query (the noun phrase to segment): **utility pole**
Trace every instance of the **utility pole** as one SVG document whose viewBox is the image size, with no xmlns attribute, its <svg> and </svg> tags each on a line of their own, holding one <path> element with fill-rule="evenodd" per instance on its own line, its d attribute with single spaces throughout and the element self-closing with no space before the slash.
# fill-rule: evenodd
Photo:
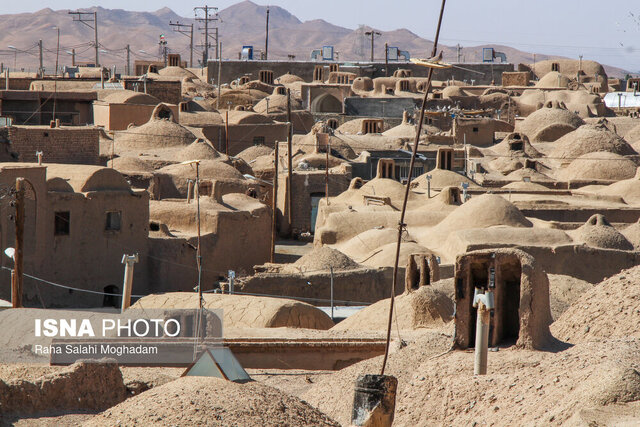
<svg viewBox="0 0 640 427">
<path fill-rule="evenodd" d="M 170 21 L 169 25 L 175 28 L 172 31 L 177 32 L 189 37 L 190 41 L 189 47 L 190 51 L 190 67 L 193 67 L 193 24 L 182 24 L 178 22 L 174 23 Z"/>
<path fill-rule="evenodd" d="M 89 12 L 69 11 L 67 14 L 74 15 L 73 20 L 75 22 L 79 22 L 93 29 L 94 31 L 95 62 L 95 66 L 98 67 L 100 66 L 99 59 L 99 48 L 98 31 L 98 27 L 97 12 Z M 88 18 L 89 16 L 93 16 L 93 18 Z"/>
<path fill-rule="evenodd" d="M 457 51 L 457 63 L 460 63 L 462 48 L 463 47 L 459 44 L 458 43 L 456 47 Z"/>
<path fill-rule="evenodd" d="M 57 96 L 57 86 L 58 70 L 59 60 L 60 38 L 60 28 L 56 26 L 57 34 L 57 41 L 56 58 L 54 74 L 54 86 L 53 111 L 52 118 L 55 123 L 56 118 Z M 44 78 L 44 72 L 43 75 Z"/>
<path fill-rule="evenodd" d="M 287 148 L 287 183 L 286 204 L 288 216 L 289 232 L 290 238 L 292 235 L 293 216 L 292 209 L 292 155 L 293 157 L 292 148 L 292 141 L 293 131 L 291 117 L 291 102 L 290 89 L 287 87 L 287 119 L 288 125 Z"/>
<path fill-rule="evenodd" d="M 389 59 L 389 50 L 388 43 L 385 43 L 385 77 L 388 77 Z"/>
<path fill-rule="evenodd" d="M 278 181 L 279 152 L 279 141 L 276 140 L 274 150 L 274 164 L 275 164 L 273 181 L 272 214 L 272 240 L 270 261 L 273 263 L 275 262 L 275 246 L 276 242 L 277 220 L 277 203 Z"/>
<path fill-rule="evenodd" d="M 200 10 L 204 12 L 204 17 L 202 18 L 197 17 L 194 19 L 198 22 L 204 22 L 204 28 L 199 28 L 199 30 L 204 30 L 204 43 L 200 46 L 204 48 L 203 51 L 203 67 L 206 66 L 209 59 L 209 49 L 211 45 L 209 41 L 209 23 L 212 22 L 218 21 L 218 15 L 217 17 L 218 8 L 206 6 L 201 7 L 197 7 L 193 9 L 196 14 Z M 210 17 L 211 12 L 215 13 L 215 17 Z M 215 41 L 218 43 L 218 40 Z"/>
<path fill-rule="evenodd" d="M 221 94 L 221 65 L 222 61 L 221 57 L 219 58 L 218 59 L 218 70 L 217 83 L 218 95 L 216 99 L 216 109 L 219 110 L 220 105 L 219 105 Z M 222 53 L 222 42 L 219 42 L 219 46 L 220 56 Z"/>
<path fill-rule="evenodd" d="M 167 67 L 167 42 L 163 33 L 162 35 L 161 33 L 160 38 L 159 43 L 158 43 L 163 56 L 163 58 L 164 66 Z"/>
<path fill-rule="evenodd" d="M 579 71 L 582 71 L 582 65 L 583 55 L 579 55 Z"/>
<path fill-rule="evenodd" d="M 330 141 L 328 135 L 327 136 L 327 144 L 325 147 L 326 154 L 325 171 L 325 198 L 326 204 L 328 207 L 329 203 L 329 159 L 330 145 Z"/>
<path fill-rule="evenodd" d="M 382 34 L 379 32 L 375 31 L 371 30 L 373 31 L 369 31 L 365 32 L 365 35 L 371 37 L 371 52 L 370 59 L 372 63 L 374 60 L 374 40 L 375 36 L 379 36 Z"/>
<path fill-rule="evenodd" d="M 266 15 L 266 29 L 265 44 L 265 48 L 264 59 L 267 60 L 268 58 L 268 49 L 269 29 L 269 6 L 267 6 Z"/>
<path fill-rule="evenodd" d="M 43 44 L 42 40 L 39 40 L 38 44 L 39 48 L 39 68 L 38 73 L 43 77 L 44 77 L 43 62 Z"/>
<path fill-rule="evenodd" d="M 19 308 L 23 306 L 22 302 L 23 296 L 23 270 L 24 260 L 23 256 L 24 240 L 25 203 L 24 199 L 25 197 L 24 178 L 20 177 L 16 179 L 16 198 L 15 205 L 16 209 L 15 220 L 15 241 L 14 264 L 14 273 L 12 279 L 12 304 L 13 308 Z"/>
<path fill-rule="evenodd" d="M 128 43 L 126 46 L 127 55 L 126 60 L 126 73 L 127 75 L 131 75 L 130 64 L 130 52 L 131 54 L 130 46 Z"/>
<path fill-rule="evenodd" d="M 75 48 L 73 48 L 72 51 L 72 66 L 75 67 L 76 63 L 75 59 L 76 57 Z"/>
<path fill-rule="evenodd" d="M 132 290 L 133 275 L 134 271 L 134 264 L 138 262 L 139 260 L 138 254 L 132 255 L 128 255 L 124 254 L 121 263 L 126 265 L 125 266 L 123 285 L 123 289 L 121 305 L 121 312 L 123 312 L 130 307 L 131 294 Z"/>
<path fill-rule="evenodd" d="M 216 59 L 218 60 L 222 59 L 221 58 L 219 35 L 219 30 L 217 26 L 214 30 L 215 30 L 215 34 L 216 50 Z"/>
<path fill-rule="evenodd" d="M 229 153 L 229 109 L 227 108 L 225 115 L 225 153 L 228 157 Z"/>
</svg>

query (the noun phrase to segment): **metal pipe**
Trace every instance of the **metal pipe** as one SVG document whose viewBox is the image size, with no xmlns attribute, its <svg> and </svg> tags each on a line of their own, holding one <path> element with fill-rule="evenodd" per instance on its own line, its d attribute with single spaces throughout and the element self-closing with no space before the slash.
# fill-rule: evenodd
<svg viewBox="0 0 640 427">
<path fill-rule="evenodd" d="M 274 158 L 274 175 L 273 180 L 272 215 L 272 236 L 270 261 L 273 263 L 275 262 L 275 251 L 277 228 L 277 203 L 278 181 L 279 152 L 279 141 L 275 141 Z"/>
<path fill-rule="evenodd" d="M 130 303 L 132 290 L 132 285 L 134 269 L 134 264 L 139 261 L 138 254 L 132 255 L 128 255 L 124 254 L 121 263 L 125 265 L 123 284 L 123 288 L 121 306 L 121 312 L 123 312 L 130 307 Z"/>
<path fill-rule="evenodd" d="M 488 340 L 489 334 L 490 310 L 486 308 L 484 304 L 480 302 L 477 308 L 477 316 L 476 331 L 475 346 L 474 375 L 486 375 L 487 371 Z"/>
<path fill-rule="evenodd" d="M 331 316 L 332 322 L 334 319 L 334 280 L 333 267 L 330 267 L 330 298 L 331 312 Z"/>
</svg>

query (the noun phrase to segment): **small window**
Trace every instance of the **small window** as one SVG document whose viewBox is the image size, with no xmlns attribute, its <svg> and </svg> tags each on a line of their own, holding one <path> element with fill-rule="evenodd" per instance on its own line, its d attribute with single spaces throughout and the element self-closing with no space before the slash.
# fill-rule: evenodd
<svg viewBox="0 0 640 427">
<path fill-rule="evenodd" d="M 48 132 L 44 132 L 43 135 L 44 137 L 48 137 L 49 135 L 49 133 Z"/>
<path fill-rule="evenodd" d="M 477 127 L 473 127 L 473 131 L 474 133 L 478 133 L 479 132 L 479 128 Z"/>
<path fill-rule="evenodd" d="M 512 142 L 510 145 L 511 152 L 512 151 L 523 151 L 523 142 Z"/>
<path fill-rule="evenodd" d="M 265 143 L 265 137 L 263 136 L 256 136 L 254 137 L 253 138 L 253 145 L 264 145 Z"/>
<path fill-rule="evenodd" d="M 70 211 L 65 211 L 63 212 L 55 212 L 54 221 L 54 235 L 58 236 L 69 235 L 70 231 Z"/>
<path fill-rule="evenodd" d="M 559 72 L 559 63 L 552 63 L 551 70 L 555 72 Z"/>
<path fill-rule="evenodd" d="M 106 213 L 106 220 L 105 231 L 119 231 L 121 228 L 121 211 L 111 211 Z"/>
</svg>

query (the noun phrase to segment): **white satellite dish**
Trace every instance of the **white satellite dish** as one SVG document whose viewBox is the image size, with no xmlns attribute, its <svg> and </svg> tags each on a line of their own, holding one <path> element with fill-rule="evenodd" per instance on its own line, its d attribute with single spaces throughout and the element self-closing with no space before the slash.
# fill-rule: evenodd
<svg viewBox="0 0 640 427">
<path fill-rule="evenodd" d="M 15 249 L 11 247 L 7 248 L 6 248 L 4 252 L 8 257 L 15 260 Z"/>
</svg>

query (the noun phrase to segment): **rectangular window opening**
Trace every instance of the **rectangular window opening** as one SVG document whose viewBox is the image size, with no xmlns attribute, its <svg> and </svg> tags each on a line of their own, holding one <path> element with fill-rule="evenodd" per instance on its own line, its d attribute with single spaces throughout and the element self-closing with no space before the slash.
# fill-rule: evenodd
<svg viewBox="0 0 640 427">
<path fill-rule="evenodd" d="M 70 211 L 63 211 L 61 212 L 55 212 L 54 217 L 54 235 L 58 236 L 69 235 L 70 233 Z"/>
<path fill-rule="evenodd" d="M 119 231 L 121 228 L 121 211 L 110 211 L 106 213 L 106 220 L 105 231 Z"/>
</svg>

